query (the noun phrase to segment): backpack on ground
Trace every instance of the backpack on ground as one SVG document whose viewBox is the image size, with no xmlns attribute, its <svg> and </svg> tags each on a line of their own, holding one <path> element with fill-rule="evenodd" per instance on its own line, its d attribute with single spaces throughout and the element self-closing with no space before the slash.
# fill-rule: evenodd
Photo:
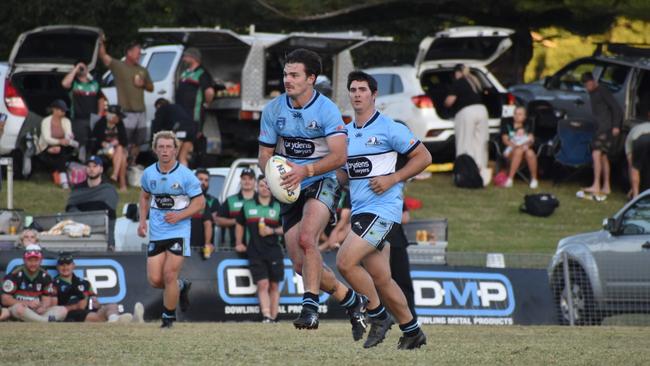
<svg viewBox="0 0 650 366">
<path fill-rule="evenodd" d="M 461 154 L 454 160 L 453 175 L 454 184 L 458 187 L 463 188 L 483 188 L 483 181 L 481 177 L 479 169 L 473 158 L 466 154 Z"/>
<path fill-rule="evenodd" d="M 86 166 L 77 162 L 69 162 L 67 165 L 67 169 L 68 183 L 73 186 L 80 184 L 86 181 L 87 177 L 86 170 Z"/>
<path fill-rule="evenodd" d="M 520 211 L 527 213 L 534 216 L 545 217 L 550 216 L 559 205 L 559 202 L 555 196 L 549 193 L 541 193 L 537 194 L 533 194 L 525 195 L 524 202 L 520 208 Z"/>
</svg>

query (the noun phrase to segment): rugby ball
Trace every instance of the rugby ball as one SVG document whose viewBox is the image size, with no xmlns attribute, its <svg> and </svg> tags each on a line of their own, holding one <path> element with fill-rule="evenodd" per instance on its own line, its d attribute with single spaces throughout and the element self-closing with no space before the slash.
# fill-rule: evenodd
<svg viewBox="0 0 650 366">
<path fill-rule="evenodd" d="M 288 204 L 295 202 L 298 198 L 300 194 L 300 184 L 294 189 L 281 187 L 282 180 L 281 176 L 291 171 L 291 168 L 285 158 L 280 156 L 272 156 L 268 161 L 265 168 L 265 177 L 270 190 L 274 197 L 283 203 Z"/>
</svg>

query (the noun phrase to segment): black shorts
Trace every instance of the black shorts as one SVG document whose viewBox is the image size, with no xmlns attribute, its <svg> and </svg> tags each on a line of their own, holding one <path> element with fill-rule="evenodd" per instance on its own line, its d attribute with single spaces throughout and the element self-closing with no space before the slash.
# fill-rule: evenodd
<svg viewBox="0 0 650 366">
<path fill-rule="evenodd" d="M 284 268 L 283 257 L 275 258 L 265 258 L 261 257 L 259 258 L 249 258 L 249 268 L 252 276 L 255 283 L 261 280 L 266 279 L 272 282 L 279 282 L 283 280 L 284 276 Z"/>
<path fill-rule="evenodd" d="M 73 310 L 68 312 L 65 319 L 63 320 L 66 322 L 84 322 L 88 314 L 91 313 L 91 310 Z"/>
<path fill-rule="evenodd" d="M 198 123 L 194 122 L 184 122 L 178 126 L 174 126 L 174 130 L 176 137 L 180 140 L 184 142 L 193 142 L 195 141 L 198 129 Z"/>
<path fill-rule="evenodd" d="M 648 161 L 648 157 L 650 157 L 650 134 L 645 134 L 640 136 L 635 140 L 633 141 L 632 150 L 632 165 L 635 169 L 642 170 L 644 169 L 644 166 L 650 166 L 650 164 Z"/>
<path fill-rule="evenodd" d="M 315 199 L 320 201 L 326 205 L 330 211 L 331 216 L 330 220 L 335 222 L 336 218 L 336 207 L 338 203 L 340 195 L 340 187 L 337 180 L 332 178 L 324 178 L 315 182 L 305 189 L 301 190 L 300 195 L 297 201 L 291 204 L 281 204 L 281 214 L 284 233 L 286 233 L 302 219 L 303 209 L 308 199 Z"/>
<path fill-rule="evenodd" d="M 614 139 L 613 134 L 612 136 L 611 129 L 607 131 L 598 131 L 592 142 L 592 149 L 601 151 L 603 153 L 607 154 L 611 150 Z"/>
<path fill-rule="evenodd" d="M 351 227 L 353 232 L 360 237 L 365 240 L 371 245 L 380 251 L 383 249 L 389 238 L 396 234 L 395 230 L 402 230 L 401 225 L 392 221 L 381 218 L 381 217 L 371 213 L 362 213 L 351 216 Z"/>
<path fill-rule="evenodd" d="M 169 239 L 154 241 L 150 241 L 147 248 L 147 256 L 152 257 L 160 254 L 166 251 L 179 256 L 190 256 L 190 249 L 188 241 L 182 238 L 173 238 Z"/>
</svg>

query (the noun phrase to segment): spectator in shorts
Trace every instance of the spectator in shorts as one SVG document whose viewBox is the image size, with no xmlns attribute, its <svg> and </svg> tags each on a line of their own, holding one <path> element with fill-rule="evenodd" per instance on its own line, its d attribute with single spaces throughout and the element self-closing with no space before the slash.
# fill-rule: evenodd
<svg viewBox="0 0 650 366">
<path fill-rule="evenodd" d="M 235 231 L 236 219 L 244 204 L 244 202 L 255 199 L 256 195 L 255 187 L 256 183 L 255 171 L 249 168 L 244 168 L 240 175 L 240 182 L 241 188 L 239 193 L 230 196 L 226 198 L 226 201 L 221 203 L 217 214 L 216 221 L 217 225 L 225 229 L 228 229 L 230 237 L 230 246 L 235 248 Z M 226 230 L 223 230 L 224 234 Z"/>
<path fill-rule="evenodd" d="M 190 47 L 184 51 L 182 59 L 183 65 L 186 67 L 180 75 L 178 86 L 175 93 L 176 103 L 184 108 L 187 113 L 191 115 L 193 120 L 196 124 L 196 130 L 201 131 L 204 109 L 208 107 L 214 98 L 215 93 L 213 87 L 213 81 L 212 77 L 209 73 L 201 64 L 202 56 L 200 51 L 196 48 Z"/>
<path fill-rule="evenodd" d="M 235 250 L 240 253 L 246 253 L 250 263 L 250 269 L 253 279 L 256 284 L 260 307 L 264 323 L 276 322 L 279 304 L 279 283 L 284 277 L 284 265 L 283 260 L 284 256 L 280 244 L 280 237 L 283 233 L 280 218 L 280 203 L 274 199 L 263 175 L 258 178 L 258 194 L 255 199 L 245 201 L 237 217 L 236 232 L 236 243 Z"/>
<path fill-rule="evenodd" d="M 41 266 L 43 255 L 40 246 L 30 243 L 25 249 L 23 256 L 23 265 L 14 269 L 3 278 L 1 301 L 3 306 L 8 307 L 12 318 L 28 322 L 41 322 L 62 321 L 68 313 L 64 307 L 56 305 L 56 294 L 51 277 Z"/>
<path fill-rule="evenodd" d="M 596 134 L 592 143 L 592 154 L 594 179 L 592 185 L 583 189 L 586 192 L 608 194 L 611 192 L 610 180 L 610 164 L 608 156 L 613 144 L 620 133 L 620 129 L 623 119 L 623 111 L 608 89 L 599 85 L 591 72 L 586 72 L 581 75 L 581 80 L 590 97 L 592 113 L 597 126 Z"/>
<path fill-rule="evenodd" d="M 99 115 L 103 114 L 104 104 L 104 99 L 101 93 L 99 82 L 91 78 L 86 64 L 80 62 L 64 77 L 61 83 L 64 89 L 70 90 L 70 98 L 72 107 L 70 113 L 73 134 L 80 145 L 79 150 L 79 159 L 82 161 L 86 159 L 87 147 L 90 135 L 91 126 L 90 119 L 92 114 Z"/>
<path fill-rule="evenodd" d="M 103 179 L 103 161 L 99 156 L 91 155 L 86 162 L 87 181 L 74 187 L 69 196 L 66 205 L 66 212 L 78 212 L 104 210 L 108 211 L 109 224 L 108 241 L 108 251 L 114 251 L 114 231 L 116 216 L 116 209 L 119 198 L 118 194 L 114 186 Z"/>
<path fill-rule="evenodd" d="M 456 155 L 467 154 L 472 157 L 479 169 L 484 185 L 490 184 L 491 174 L 487 167 L 488 157 L 488 144 L 489 136 L 488 113 L 481 97 L 482 89 L 480 81 L 471 73 L 469 68 L 461 63 L 454 67 L 454 80 L 449 94 L 444 101 L 445 107 L 452 108 L 455 113 L 454 124 Z"/>
<path fill-rule="evenodd" d="M 113 58 L 107 53 L 105 46 L 105 38 L 103 34 L 100 38 L 99 52 L 99 56 L 105 66 L 107 66 L 113 74 L 116 86 L 118 103 L 125 115 L 123 121 L 126 128 L 130 156 L 135 163 L 141 145 L 145 144 L 147 139 L 146 135 L 147 131 L 145 110 L 144 91 L 153 92 L 153 83 L 147 69 L 143 67 L 138 63 L 141 55 L 141 45 L 137 42 L 130 42 L 125 49 L 125 60 L 121 61 Z"/>
<path fill-rule="evenodd" d="M 200 168 L 194 172 L 201 185 L 202 190 L 205 197 L 206 203 L 204 210 L 192 216 L 191 221 L 191 233 L 190 242 L 192 247 L 202 247 L 203 251 L 204 259 L 207 259 L 214 250 L 213 237 L 213 230 L 214 222 L 219 206 L 218 199 L 208 194 L 210 174 L 206 169 Z"/>
<path fill-rule="evenodd" d="M 523 161 L 525 160 L 531 175 L 530 188 L 535 189 L 539 187 L 537 172 L 537 156 L 533 150 L 534 138 L 530 125 L 528 122 L 526 108 L 521 105 L 515 109 L 513 118 L 503 119 L 501 123 L 501 136 L 502 142 L 505 147 L 504 156 L 509 162 L 508 178 L 504 186 L 508 188 L 513 187 L 513 180 Z"/>
<path fill-rule="evenodd" d="M 72 159 L 74 149 L 80 145 L 74 139 L 70 120 L 65 117 L 68 108 L 66 104 L 63 100 L 57 99 L 50 105 L 51 115 L 43 119 L 41 123 L 41 134 L 39 138 L 38 145 L 40 153 L 39 158 L 51 172 L 55 183 L 60 184 L 62 188 L 69 189 L 69 186 L 66 171 L 66 163 Z"/>
<path fill-rule="evenodd" d="M 635 126 L 629 133 L 625 142 L 625 151 L 628 162 L 631 189 L 628 195 L 631 198 L 637 197 L 642 189 L 650 188 L 650 122 L 645 122 Z M 644 184 L 641 183 L 644 176 Z"/>
<path fill-rule="evenodd" d="M 189 166 L 189 158 L 192 153 L 194 140 L 196 136 L 198 124 L 192 121 L 190 114 L 181 106 L 177 104 L 172 104 L 167 100 L 163 98 L 159 98 L 155 103 L 156 112 L 154 120 L 152 124 L 152 131 L 154 134 L 162 130 L 174 131 L 175 135 L 182 143 L 179 150 L 178 157 L 178 161 L 185 166 Z"/>
<path fill-rule="evenodd" d="M 74 322 L 144 322 L 144 306 L 138 302 L 135 304 L 133 314 L 127 313 L 120 314 L 119 309 L 117 304 L 107 304 L 103 305 L 98 302 L 94 291 L 90 282 L 84 279 L 80 278 L 74 274 L 75 265 L 73 256 L 68 253 L 61 253 L 57 260 L 57 268 L 58 274 L 54 279 L 54 286 L 57 298 L 57 304 L 66 308 L 67 314 L 65 321 Z"/>
<path fill-rule="evenodd" d="M 110 176 L 111 180 L 118 183 L 121 192 L 126 192 L 127 188 L 127 147 L 128 143 L 126 130 L 122 120 L 125 116 L 118 105 L 109 105 L 105 116 L 98 120 L 93 129 L 92 138 L 91 154 L 102 156 L 111 161 L 113 170 Z"/>
</svg>

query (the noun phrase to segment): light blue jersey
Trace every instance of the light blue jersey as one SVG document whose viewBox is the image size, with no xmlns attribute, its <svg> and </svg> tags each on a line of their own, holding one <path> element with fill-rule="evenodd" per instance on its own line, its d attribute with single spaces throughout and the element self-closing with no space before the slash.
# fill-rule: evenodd
<svg viewBox="0 0 650 366">
<path fill-rule="evenodd" d="M 203 194 L 200 183 L 191 170 L 177 162 L 174 168 L 166 173 L 160 173 L 158 162 L 146 168 L 141 179 L 141 185 L 143 190 L 151 195 L 149 222 L 149 240 L 154 241 L 178 238 L 183 238 L 185 243 L 190 243 L 191 221 L 189 217 L 174 224 L 167 223 L 164 219 L 164 215 L 171 211 L 179 211 L 188 207 L 192 198 L 199 196 Z"/>
<path fill-rule="evenodd" d="M 311 101 L 302 108 L 294 108 L 291 104 L 289 95 L 283 94 L 271 101 L 263 110 L 259 138 L 260 145 L 275 148 L 275 154 L 285 157 L 297 164 L 304 165 L 318 161 L 330 153 L 326 138 L 336 135 L 344 135 L 346 131 L 344 122 L 337 106 L 328 98 L 314 90 Z M 335 172 L 331 171 L 318 176 L 305 178 L 301 184 L 302 190 L 314 182 L 325 177 L 335 178 Z"/>
<path fill-rule="evenodd" d="M 405 125 L 398 123 L 376 111 L 373 115 L 360 129 L 354 121 L 346 126 L 348 133 L 348 152 L 347 169 L 349 180 L 352 214 L 371 213 L 396 223 L 401 223 L 403 200 L 403 182 L 396 184 L 379 196 L 371 190 L 369 183 L 370 178 L 395 173 L 398 154 L 410 154 L 420 143 Z"/>
</svg>

